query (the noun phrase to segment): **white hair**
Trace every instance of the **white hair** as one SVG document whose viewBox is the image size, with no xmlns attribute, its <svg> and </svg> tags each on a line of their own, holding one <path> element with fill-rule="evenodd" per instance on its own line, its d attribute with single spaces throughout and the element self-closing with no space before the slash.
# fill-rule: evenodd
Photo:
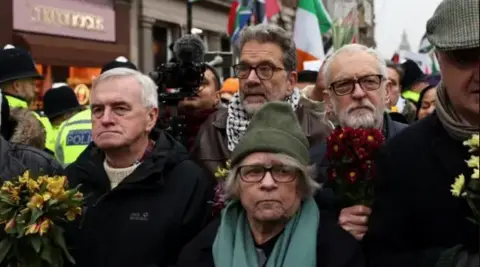
<svg viewBox="0 0 480 267">
<path fill-rule="evenodd" d="M 279 153 L 275 155 L 275 159 L 284 165 L 293 167 L 298 169 L 300 174 L 297 178 L 298 180 L 298 189 L 304 199 L 305 198 L 315 195 L 314 194 L 321 186 L 315 179 L 316 170 L 315 166 L 306 166 L 302 164 L 296 159 L 284 154 Z M 225 194 L 225 199 L 239 199 L 239 183 L 240 179 L 239 177 L 238 170 L 241 165 L 241 162 L 231 168 L 227 177 L 224 184 Z"/>
<path fill-rule="evenodd" d="M 153 80 L 148 76 L 138 71 L 132 69 L 119 67 L 109 70 L 103 73 L 93 81 L 92 91 L 97 85 L 106 80 L 123 77 L 134 77 L 140 86 L 142 91 L 141 92 L 141 99 L 145 107 L 150 108 L 158 108 L 158 97 L 157 86 Z"/>
<path fill-rule="evenodd" d="M 363 45 L 357 44 L 349 44 L 342 47 L 336 51 L 328 58 L 326 60 L 323 67 L 324 83 L 327 89 L 330 85 L 331 81 L 331 77 L 329 76 L 330 72 L 330 66 L 333 61 L 340 55 L 345 53 L 349 54 L 361 52 L 365 52 L 370 55 L 374 56 L 377 62 L 378 66 L 377 66 L 380 73 L 382 75 L 386 78 L 387 76 L 387 68 L 386 63 L 382 56 L 374 49 Z"/>
<path fill-rule="evenodd" d="M 382 85 L 380 90 L 381 102 L 382 106 L 376 108 L 369 100 L 365 98 L 359 103 L 354 103 L 342 110 L 339 109 L 337 96 L 329 90 L 330 83 L 332 82 L 330 75 L 330 65 L 337 57 L 343 54 L 366 53 L 372 56 L 376 59 L 378 70 L 383 77 L 387 78 L 388 75 L 386 62 L 376 50 L 360 44 L 350 44 L 342 47 L 329 57 L 325 62 L 323 72 L 325 86 L 329 95 L 333 110 L 339 122 L 341 127 L 364 128 L 380 128 L 383 124 L 383 114 L 385 110 L 385 104 L 386 90 L 381 90 L 386 85 Z M 359 110 L 355 116 L 349 113 L 359 106 L 367 107 L 373 111 L 371 113 L 365 110 Z"/>
</svg>

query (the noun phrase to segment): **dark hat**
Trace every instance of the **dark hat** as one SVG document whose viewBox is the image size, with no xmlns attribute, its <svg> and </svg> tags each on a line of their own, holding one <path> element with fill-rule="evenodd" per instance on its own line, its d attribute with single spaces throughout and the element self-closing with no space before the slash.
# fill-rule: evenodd
<svg viewBox="0 0 480 267">
<path fill-rule="evenodd" d="M 308 141 L 303 132 L 297 117 L 291 105 L 285 102 L 269 102 L 256 112 L 252 118 L 245 134 L 235 148 L 232 155 L 231 164 L 236 165 L 248 155 L 255 152 L 262 152 L 281 153 L 293 157 L 303 164 L 308 165 L 309 163 Z"/>
<path fill-rule="evenodd" d="M 115 60 L 111 61 L 102 67 L 101 73 L 103 73 L 109 70 L 116 68 L 127 68 L 135 70 L 138 70 L 137 66 L 131 62 L 126 58 L 122 56 L 118 57 Z"/>
<path fill-rule="evenodd" d="M 0 83 L 26 78 L 30 78 L 39 79 L 43 77 L 37 72 L 33 59 L 29 53 L 25 49 L 17 48 L 11 45 L 6 45 L 0 52 Z"/>
<path fill-rule="evenodd" d="M 479 0 L 445 0 L 440 3 L 432 17 L 428 20 L 426 30 L 427 37 L 429 41 L 437 50 L 442 51 L 469 49 L 480 47 L 480 9 Z"/>
<path fill-rule="evenodd" d="M 318 71 L 305 70 L 303 71 L 298 72 L 298 82 L 304 82 L 315 83 L 318 75 Z"/>
<path fill-rule="evenodd" d="M 44 114 L 50 119 L 51 119 L 66 113 L 81 108 L 77 98 L 72 88 L 65 86 L 61 86 L 61 87 L 49 89 L 45 94 L 43 98 Z"/>
<path fill-rule="evenodd" d="M 402 70 L 403 68 L 404 73 L 403 77 L 401 81 L 402 89 L 405 90 L 409 90 L 412 85 L 420 81 L 422 81 L 427 77 L 416 62 L 412 60 L 406 60 L 405 62 L 401 64 Z"/>
</svg>

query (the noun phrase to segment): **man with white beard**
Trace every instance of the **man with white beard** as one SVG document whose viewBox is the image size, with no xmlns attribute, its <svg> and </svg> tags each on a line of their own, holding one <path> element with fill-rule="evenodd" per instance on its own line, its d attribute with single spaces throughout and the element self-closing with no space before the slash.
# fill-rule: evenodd
<svg viewBox="0 0 480 267">
<path fill-rule="evenodd" d="M 323 70 L 325 86 L 328 91 L 328 97 L 340 127 L 363 128 L 380 128 L 387 139 L 393 137 L 408 125 L 393 121 L 386 112 L 386 104 L 388 100 L 386 96 L 391 84 L 387 77 L 387 69 L 385 61 L 375 50 L 359 44 L 351 44 L 343 47 L 334 53 L 326 62 Z M 341 207 L 337 197 L 327 183 L 324 188 L 316 197 L 319 207 L 330 209 L 336 212 L 339 217 L 339 223 L 344 229 L 352 234 L 357 240 L 361 240 L 366 233 L 368 217 L 371 212 L 370 208 L 362 205 L 357 205 L 350 207 Z M 311 161 L 318 166 L 319 174 L 318 179 L 322 183 L 326 182 L 326 172 L 329 164 L 326 158 L 326 140 L 310 149 Z"/>
</svg>

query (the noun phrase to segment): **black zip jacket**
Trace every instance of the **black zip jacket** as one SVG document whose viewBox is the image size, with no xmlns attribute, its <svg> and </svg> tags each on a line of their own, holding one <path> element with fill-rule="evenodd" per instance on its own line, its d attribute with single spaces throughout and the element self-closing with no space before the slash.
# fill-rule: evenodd
<svg viewBox="0 0 480 267">
<path fill-rule="evenodd" d="M 77 161 L 69 166 L 66 171 L 72 186 L 82 184 L 81 190 L 87 197 L 84 213 L 76 223 L 69 226 L 67 236 L 68 244 L 77 263 L 75 266 L 88 267 L 127 267 L 168 266 L 174 263 L 182 247 L 198 233 L 206 223 L 210 215 L 209 202 L 213 197 L 212 187 L 198 166 L 188 159 L 188 154 L 185 148 L 165 133 L 159 133 L 155 139 L 156 143 L 154 149 L 134 172 L 128 176 L 114 189 L 110 190 L 110 182 L 103 167 L 104 154 L 92 144 L 82 154 Z"/>
</svg>

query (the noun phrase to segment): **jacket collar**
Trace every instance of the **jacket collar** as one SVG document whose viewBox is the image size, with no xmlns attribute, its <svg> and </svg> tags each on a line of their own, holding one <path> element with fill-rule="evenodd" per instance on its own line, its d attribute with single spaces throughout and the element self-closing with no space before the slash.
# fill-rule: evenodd
<svg viewBox="0 0 480 267">
<path fill-rule="evenodd" d="M 384 113 L 384 117 L 383 134 L 385 135 L 385 139 L 389 139 L 395 136 L 398 132 L 404 128 L 406 128 L 408 125 L 394 121 L 387 112 Z"/>
<path fill-rule="evenodd" d="M 23 102 L 28 105 L 26 99 L 22 98 L 22 97 L 15 95 L 5 92 L 3 92 L 3 95 L 11 97 Z"/>
<path fill-rule="evenodd" d="M 451 155 L 460 155 L 465 161 L 468 157 L 468 149 L 461 142 L 450 137 L 438 118 L 437 113 L 432 113 L 434 114 L 428 116 L 423 123 L 427 123 L 431 125 L 432 132 L 430 136 L 431 138 L 431 143 L 433 154 L 439 159 L 441 163 L 439 166 L 443 168 L 447 171 L 448 175 L 443 176 L 446 177 L 451 177 L 452 179 L 458 175 L 459 175 L 458 170 L 463 170 L 468 171 L 467 164 L 465 164 L 464 160 L 457 160 Z"/>
<path fill-rule="evenodd" d="M 185 148 L 172 137 L 163 132 L 155 131 L 149 136 L 156 142 L 153 150 L 131 175 L 127 176 L 122 183 L 123 185 L 138 186 L 143 184 L 151 188 L 150 183 L 163 184 L 163 174 L 166 169 L 170 169 L 184 160 L 188 159 L 188 153 Z M 74 168 L 80 169 L 84 175 L 82 175 L 81 180 L 89 180 L 92 182 L 102 184 L 108 187 L 109 182 L 103 167 L 105 156 L 104 152 L 101 150 L 92 142 L 80 156 L 76 163 L 72 164 Z"/>
</svg>

